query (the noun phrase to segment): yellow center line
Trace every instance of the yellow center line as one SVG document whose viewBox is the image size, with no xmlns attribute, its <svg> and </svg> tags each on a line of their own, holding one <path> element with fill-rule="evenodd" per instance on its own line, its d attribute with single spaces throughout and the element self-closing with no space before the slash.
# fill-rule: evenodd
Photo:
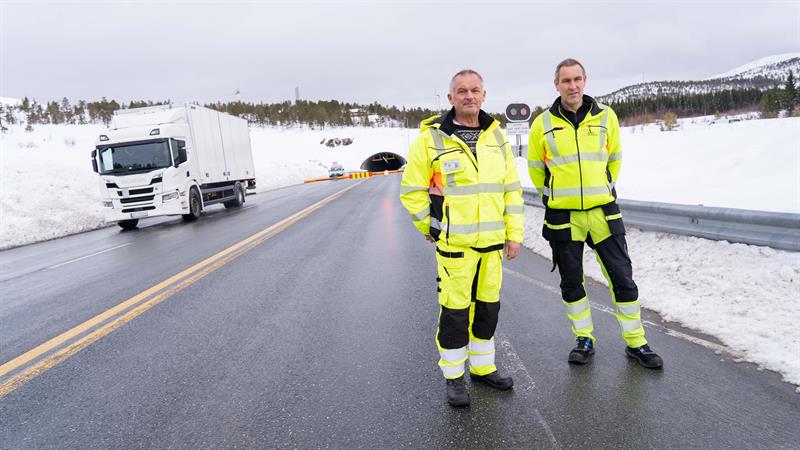
<svg viewBox="0 0 800 450">
<path fill-rule="evenodd" d="M 117 305 L 0 366 L 0 378 L 103 322 L 149 298 L 149 300 L 139 305 L 117 318 L 37 363 L 0 385 L 0 397 L 4 396 L 25 382 L 33 378 L 71 356 L 147 310 L 253 248 L 259 245 L 323 206 L 364 182 L 362 181 L 337 192 L 295 214 L 231 246 Z"/>
</svg>

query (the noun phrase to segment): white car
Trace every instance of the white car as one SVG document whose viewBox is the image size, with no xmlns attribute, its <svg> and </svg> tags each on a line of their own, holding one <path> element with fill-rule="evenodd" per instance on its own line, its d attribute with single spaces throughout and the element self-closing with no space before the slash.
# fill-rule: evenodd
<svg viewBox="0 0 800 450">
<path fill-rule="evenodd" d="M 333 163 L 329 169 L 329 177 L 332 177 L 331 178 L 344 176 L 344 167 L 340 164 L 337 162 L 333 162 Z"/>
</svg>

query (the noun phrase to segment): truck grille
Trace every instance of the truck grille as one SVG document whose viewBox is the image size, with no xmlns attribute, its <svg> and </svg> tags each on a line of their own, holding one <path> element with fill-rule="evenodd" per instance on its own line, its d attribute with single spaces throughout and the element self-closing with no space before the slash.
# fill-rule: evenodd
<svg viewBox="0 0 800 450">
<path fill-rule="evenodd" d="M 152 186 L 147 188 L 135 189 L 130 189 L 129 191 L 129 195 L 133 195 L 152 194 L 153 190 Z M 119 190 L 121 191 L 117 191 L 118 194 L 121 198 L 123 195 L 123 191 Z"/>
<path fill-rule="evenodd" d="M 137 203 L 146 202 L 150 203 L 154 200 L 154 195 L 148 195 L 150 196 L 131 197 L 125 198 L 121 198 L 120 201 L 122 204 Z"/>
</svg>

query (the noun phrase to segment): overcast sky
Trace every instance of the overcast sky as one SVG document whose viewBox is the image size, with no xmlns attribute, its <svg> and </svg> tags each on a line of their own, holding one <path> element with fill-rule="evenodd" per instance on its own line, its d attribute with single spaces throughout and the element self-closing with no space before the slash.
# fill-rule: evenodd
<svg viewBox="0 0 800 450">
<path fill-rule="evenodd" d="M 800 1 L 544 2 L 354 2 L 132 2 L 16 2 L 0 0 L 0 96 L 19 98 L 26 96 L 42 101 L 62 98 L 94 100 L 104 96 L 118 100 L 231 101 L 239 88 L 242 101 L 275 102 L 293 99 L 298 86 L 302 100 L 332 99 L 411 106 L 444 107 L 450 76 L 464 67 L 482 72 L 488 96 L 484 109 L 501 112 L 509 102 L 523 101 L 535 105 L 550 104 L 556 95 L 552 82 L 554 65 L 566 57 L 578 58 L 587 67 L 587 95 L 601 95 L 642 80 L 697 79 L 713 76 L 767 55 L 800 51 Z"/>
</svg>

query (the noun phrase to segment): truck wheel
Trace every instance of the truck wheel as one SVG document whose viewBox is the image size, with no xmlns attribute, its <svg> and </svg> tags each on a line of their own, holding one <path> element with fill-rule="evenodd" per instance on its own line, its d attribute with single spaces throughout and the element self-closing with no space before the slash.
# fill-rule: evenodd
<svg viewBox="0 0 800 450">
<path fill-rule="evenodd" d="M 227 209 L 241 207 L 245 201 L 245 191 L 240 183 L 236 182 L 234 189 L 235 195 L 235 199 L 225 202 L 224 205 Z"/>
<path fill-rule="evenodd" d="M 122 220 L 118 222 L 118 224 L 121 228 L 125 230 L 129 230 L 136 229 L 139 221 L 139 219 L 131 219 L 127 220 Z"/>
<path fill-rule="evenodd" d="M 190 189 L 189 201 L 190 213 L 182 215 L 184 221 L 193 221 L 197 220 L 200 216 L 202 208 L 202 204 L 199 192 L 194 187 Z"/>
</svg>

